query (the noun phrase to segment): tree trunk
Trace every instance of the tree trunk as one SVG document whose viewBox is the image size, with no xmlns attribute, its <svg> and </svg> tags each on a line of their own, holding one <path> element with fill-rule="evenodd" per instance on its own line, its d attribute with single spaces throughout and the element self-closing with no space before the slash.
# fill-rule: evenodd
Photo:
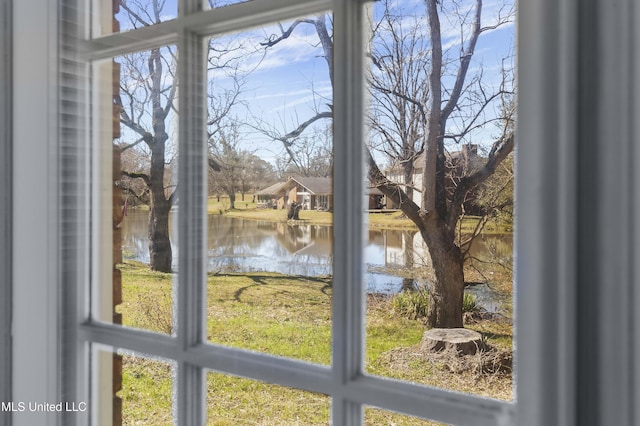
<svg viewBox="0 0 640 426">
<path fill-rule="evenodd" d="M 149 225 L 148 230 L 150 261 L 150 269 L 162 272 L 172 272 L 172 251 L 169 236 L 169 213 L 171 205 L 165 194 L 164 184 L 165 164 L 165 143 L 168 138 L 164 128 L 164 121 L 156 115 L 154 119 L 154 126 L 156 134 L 151 145 L 151 161 L 149 178 L 151 199 L 149 217 Z M 155 112 L 159 115 L 161 109 L 157 108 Z"/>
<path fill-rule="evenodd" d="M 235 191 L 230 191 L 229 196 L 230 204 L 230 208 L 231 210 L 235 209 Z"/>
<path fill-rule="evenodd" d="M 162 272 L 172 272 L 172 251 L 169 236 L 169 215 L 170 203 L 165 199 L 163 200 L 152 201 L 149 214 L 148 239 L 149 237 L 150 269 Z"/>
<path fill-rule="evenodd" d="M 149 70 L 152 82 L 151 98 L 153 109 L 153 115 L 152 124 L 154 132 L 153 138 L 149 146 L 151 150 L 151 160 L 149 178 L 149 182 L 151 197 L 148 234 L 149 239 L 150 269 L 163 272 L 172 272 L 172 253 L 169 235 L 169 211 L 171 207 L 171 203 L 165 194 L 165 144 L 169 138 L 166 129 L 165 120 L 166 114 L 161 105 L 161 99 L 162 85 L 161 81 L 163 64 L 159 49 L 153 49 L 148 62 Z"/>
<path fill-rule="evenodd" d="M 429 306 L 427 318 L 427 326 L 433 328 L 458 328 L 463 327 L 463 319 L 462 310 L 464 287 L 464 281 L 463 264 L 464 258 L 459 248 L 453 242 L 443 227 L 431 226 L 421 233 L 428 246 L 434 272 L 434 276 L 429 288 Z"/>
</svg>

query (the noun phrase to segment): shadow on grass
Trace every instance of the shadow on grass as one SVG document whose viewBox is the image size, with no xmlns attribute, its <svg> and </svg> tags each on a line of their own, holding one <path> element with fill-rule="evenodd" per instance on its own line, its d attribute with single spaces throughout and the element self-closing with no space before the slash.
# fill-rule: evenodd
<svg viewBox="0 0 640 426">
<path fill-rule="evenodd" d="M 271 285 L 276 286 L 279 284 L 274 282 L 268 282 L 274 279 L 282 281 L 288 281 L 301 286 L 305 283 L 312 282 L 324 284 L 318 291 L 329 297 L 328 291 L 332 288 L 332 281 L 329 281 L 325 278 L 301 276 L 298 275 L 290 276 L 285 275 L 281 276 L 257 275 L 238 275 L 248 278 L 254 282 L 255 284 L 242 287 L 234 292 L 234 299 L 238 302 L 243 302 L 241 300 L 243 293 L 253 288 L 265 285 Z"/>
</svg>

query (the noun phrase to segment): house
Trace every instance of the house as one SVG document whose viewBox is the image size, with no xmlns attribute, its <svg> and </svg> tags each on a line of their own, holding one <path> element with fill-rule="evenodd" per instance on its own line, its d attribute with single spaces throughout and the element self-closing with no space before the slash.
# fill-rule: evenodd
<svg viewBox="0 0 640 426">
<path fill-rule="evenodd" d="M 291 202 L 295 202 L 303 206 L 303 209 L 328 210 L 332 210 L 333 202 L 333 192 L 332 179 L 327 177 L 289 177 L 288 181 L 275 184 L 256 193 L 258 200 L 258 207 L 268 207 L 280 209 L 286 208 Z"/>
<path fill-rule="evenodd" d="M 327 177 L 290 177 L 283 187 L 285 194 L 285 203 L 294 201 L 303 206 L 303 209 L 309 209 L 329 211 L 333 209 L 333 188 L 332 179 Z"/>
<path fill-rule="evenodd" d="M 258 208 L 278 208 L 278 199 L 281 189 L 286 182 L 279 182 L 257 192 L 256 191 L 257 205 Z"/>
<path fill-rule="evenodd" d="M 368 199 L 368 210 L 382 210 L 385 206 L 385 201 L 386 197 L 384 195 L 381 190 L 375 187 L 367 185 L 366 188 Z"/>
<path fill-rule="evenodd" d="M 447 168 L 449 176 L 446 182 L 447 188 L 447 192 L 451 194 L 462 177 L 483 166 L 487 159 L 478 154 L 478 145 L 474 144 L 465 144 L 460 151 L 450 152 L 446 153 Z M 399 184 L 405 191 L 408 185 L 413 188 L 412 195 L 412 199 L 417 205 L 421 205 L 421 189 L 423 182 L 423 170 L 425 152 L 423 152 L 415 158 L 412 179 L 409 183 L 405 182 L 404 171 L 400 166 L 394 166 L 386 170 L 385 174 L 391 181 Z M 481 214 L 479 207 L 475 204 L 473 195 L 471 194 L 465 203 L 465 212 L 472 214 Z M 392 200 L 387 199 L 387 208 L 395 209 L 399 208 Z"/>
<path fill-rule="evenodd" d="M 267 208 L 282 209 L 286 207 L 291 199 L 302 205 L 304 209 L 328 210 L 332 210 L 332 193 L 331 178 L 315 177 L 291 177 L 287 182 L 279 182 L 259 191 L 255 193 L 257 200 L 257 208 Z M 367 186 L 368 206 L 368 210 L 382 210 L 385 206 L 385 196 L 378 188 Z"/>
</svg>

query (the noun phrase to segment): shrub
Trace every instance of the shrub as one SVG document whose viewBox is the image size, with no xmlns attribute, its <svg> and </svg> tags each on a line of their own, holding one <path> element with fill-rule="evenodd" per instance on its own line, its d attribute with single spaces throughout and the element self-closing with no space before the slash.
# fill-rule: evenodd
<svg viewBox="0 0 640 426">
<path fill-rule="evenodd" d="M 145 294 L 138 294 L 136 317 L 137 322 L 134 326 L 171 335 L 173 331 L 173 311 L 171 298 L 168 296 Z"/>
<path fill-rule="evenodd" d="M 428 312 L 428 303 L 429 299 L 426 287 L 422 287 L 416 290 L 404 290 L 396 295 L 394 297 L 392 301 L 393 308 L 401 315 L 413 320 L 418 320 L 426 317 Z"/>
<path fill-rule="evenodd" d="M 468 293 L 464 293 L 463 298 L 463 313 L 469 312 L 472 313 L 477 312 L 480 310 L 480 306 L 478 303 L 477 298 L 475 295 Z"/>
<path fill-rule="evenodd" d="M 429 300 L 427 287 L 422 287 L 416 290 L 404 290 L 396 295 L 392 300 L 392 305 L 397 313 L 409 319 L 415 320 L 419 320 L 427 317 Z M 475 295 L 464 292 L 463 299 L 463 313 L 469 312 L 474 313 L 480 311 L 480 306 Z"/>
</svg>

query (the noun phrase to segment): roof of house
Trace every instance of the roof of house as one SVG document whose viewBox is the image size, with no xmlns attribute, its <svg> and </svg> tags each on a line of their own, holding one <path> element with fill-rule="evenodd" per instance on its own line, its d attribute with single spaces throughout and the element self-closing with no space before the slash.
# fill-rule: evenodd
<svg viewBox="0 0 640 426">
<path fill-rule="evenodd" d="M 307 189 L 312 193 L 316 195 L 322 195 L 331 194 L 333 191 L 332 179 L 327 177 L 290 177 L 286 184 L 290 184 L 290 182 L 295 182 L 303 186 Z"/>
<path fill-rule="evenodd" d="M 257 192 L 256 191 L 256 195 L 274 195 L 281 190 L 281 188 L 287 183 L 285 182 L 279 182 L 277 183 L 272 185 L 268 187 Z"/>
</svg>

